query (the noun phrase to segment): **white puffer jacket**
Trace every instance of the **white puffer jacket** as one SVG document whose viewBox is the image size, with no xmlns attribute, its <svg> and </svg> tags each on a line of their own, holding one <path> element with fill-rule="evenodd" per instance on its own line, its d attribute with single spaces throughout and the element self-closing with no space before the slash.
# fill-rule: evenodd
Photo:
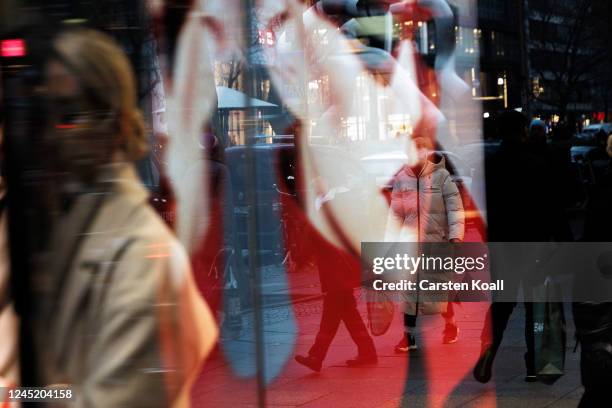
<svg viewBox="0 0 612 408">
<path fill-rule="evenodd" d="M 389 220 L 387 224 L 385 240 L 389 242 L 447 242 L 452 239 L 464 240 L 464 213 L 462 201 L 459 190 L 445 167 L 445 158 L 441 155 L 434 153 L 428 156 L 428 159 L 417 176 L 410 167 L 406 165 L 395 175 L 391 196 Z M 410 315 L 426 315 L 444 313 L 447 309 L 447 301 L 423 301 L 416 303 L 407 296 L 403 312 Z"/>
<path fill-rule="evenodd" d="M 389 220 L 385 236 L 385 241 L 406 242 L 447 242 L 452 239 L 464 240 L 464 213 L 461 197 L 458 189 L 445 167 L 445 158 L 441 154 L 432 153 L 428 158 L 419 175 L 414 174 L 413 170 L 407 165 L 402 168 L 394 178 L 390 204 L 391 208 Z"/>
</svg>

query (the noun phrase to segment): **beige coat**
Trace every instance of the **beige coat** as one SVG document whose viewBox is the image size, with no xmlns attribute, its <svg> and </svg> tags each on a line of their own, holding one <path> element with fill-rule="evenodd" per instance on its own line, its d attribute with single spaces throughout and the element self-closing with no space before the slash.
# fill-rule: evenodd
<svg viewBox="0 0 612 408">
<path fill-rule="evenodd" d="M 40 269 L 48 279 L 42 299 L 37 338 L 47 383 L 69 383 L 77 389 L 78 406 L 99 407 L 123 407 L 188 406 L 188 391 L 200 365 L 216 340 L 217 330 L 210 311 L 199 294 L 192 278 L 187 256 L 181 246 L 148 204 L 146 191 L 138 180 L 132 165 L 111 165 L 105 175 L 103 194 L 84 194 L 78 198 L 67 215 L 59 222 L 48 268 Z"/>
<path fill-rule="evenodd" d="M 429 155 L 420 173 L 416 175 L 409 166 L 404 166 L 394 178 L 390 206 L 390 210 L 385 237 L 385 241 L 406 242 L 447 242 L 452 239 L 463 240 L 465 219 L 462 201 L 458 188 L 445 168 L 445 158 L 434 153 Z M 404 305 L 404 312 L 411 315 L 422 314 L 436 314 L 446 311 L 447 302 L 420 301 L 418 305 L 413 301 L 406 301 Z M 452 278 L 452 272 L 447 275 L 442 274 L 438 277 L 442 281 Z M 418 275 L 405 277 L 410 280 L 418 279 Z"/>
<path fill-rule="evenodd" d="M 464 240 L 464 211 L 461 197 L 458 189 L 445 167 L 445 157 L 432 154 L 426 161 L 420 173 L 416 175 L 409 166 L 404 166 L 394 178 L 390 205 L 391 209 L 386 235 L 386 241 L 411 242 L 447 242 L 452 239 Z M 436 162 L 431 161 L 433 157 L 437 158 Z"/>
</svg>

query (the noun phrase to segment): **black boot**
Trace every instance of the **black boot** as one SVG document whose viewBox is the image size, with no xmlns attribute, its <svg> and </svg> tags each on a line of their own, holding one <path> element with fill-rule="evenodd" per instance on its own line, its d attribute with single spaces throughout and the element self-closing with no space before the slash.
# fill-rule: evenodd
<svg viewBox="0 0 612 408">
<path fill-rule="evenodd" d="M 321 370 L 322 365 L 322 361 L 312 356 L 308 356 L 296 355 L 295 360 L 302 365 L 303 365 L 307 367 L 316 372 L 320 372 Z"/>
<path fill-rule="evenodd" d="M 524 358 L 526 366 L 526 371 L 525 382 L 536 382 L 538 379 L 536 374 L 535 365 L 533 354 L 533 353 L 528 352 L 524 354 Z"/>
<path fill-rule="evenodd" d="M 486 383 L 491 380 L 492 372 L 492 367 L 496 353 L 496 348 L 492 346 L 483 346 L 482 352 L 480 357 L 474 368 L 473 373 L 474 378 L 478 381 L 482 383 Z"/>
</svg>

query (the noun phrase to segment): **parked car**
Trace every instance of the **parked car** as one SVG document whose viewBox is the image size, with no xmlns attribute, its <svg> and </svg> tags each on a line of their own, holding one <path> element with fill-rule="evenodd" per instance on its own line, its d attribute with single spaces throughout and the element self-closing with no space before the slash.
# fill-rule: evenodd
<svg viewBox="0 0 612 408">
<path fill-rule="evenodd" d="M 584 141 L 596 141 L 597 134 L 603 130 L 606 136 L 612 133 L 612 124 L 608 123 L 601 123 L 597 124 L 593 124 L 583 128 L 582 132 L 577 135 L 577 139 Z"/>
<path fill-rule="evenodd" d="M 609 166 L 609 158 L 602 147 L 594 146 L 572 146 L 570 150 L 571 160 L 571 164 L 576 168 L 579 181 L 585 185 L 593 185 L 599 183 L 603 178 Z"/>
</svg>

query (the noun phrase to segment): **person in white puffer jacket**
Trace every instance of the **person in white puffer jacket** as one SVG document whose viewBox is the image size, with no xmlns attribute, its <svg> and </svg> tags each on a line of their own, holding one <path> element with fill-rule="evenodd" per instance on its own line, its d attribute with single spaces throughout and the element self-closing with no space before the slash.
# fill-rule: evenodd
<svg viewBox="0 0 612 408">
<path fill-rule="evenodd" d="M 391 200 L 392 217 L 398 222 L 389 222 L 386 236 L 399 238 L 398 241 L 423 242 L 447 242 L 456 239 L 462 241 L 464 234 L 464 212 L 459 190 L 446 169 L 444 156 L 432 152 L 422 166 L 419 174 L 415 174 L 415 168 L 407 165 L 402 168 L 394 178 Z"/>
<path fill-rule="evenodd" d="M 420 136 L 413 140 L 417 151 L 417 159 L 414 165 L 404 165 L 392 180 L 392 187 L 389 218 L 385 236 L 386 242 L 415 242 L 419 243 L 444 242 L 462 242 L 464 237 L 465 216 L 460 192 L 446 167 L 444 155 L 432 151 L 432 140 Z M 415 337 L 409 332 L 415 327 L 418 314 L 432 314 L 441 313 L 446 322 L 443 337 L 443 344 L 456 343 L 458 331 L 454 318 L 452 303 L 433 302 L 424 302 L 417 304 L 413 302 L 405 302 L 404 321 L 405 334 L 395 348 L 397 354 L 417 349 Z"/>
</svg>

